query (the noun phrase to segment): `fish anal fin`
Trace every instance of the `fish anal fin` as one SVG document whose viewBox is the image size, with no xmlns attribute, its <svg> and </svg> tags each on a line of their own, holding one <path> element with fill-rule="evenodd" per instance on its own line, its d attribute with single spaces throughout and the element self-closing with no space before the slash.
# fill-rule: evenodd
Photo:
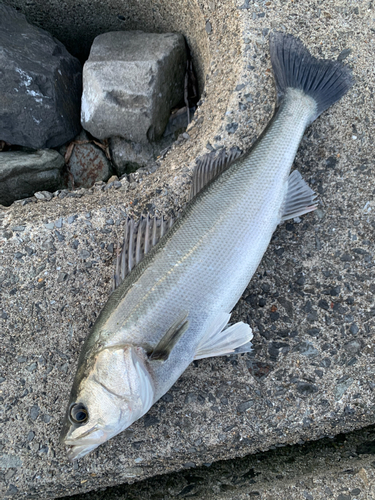
<svg viewBox="0 0 375 500">
<path fill-rule="evenodd" d="M 238 147 L 233 147 L 227 151 L 224 147 L 218 151 L 211 152 L 198 159 L 196 165 L 193 175 L 190 196 L 191 199 L 220 174 L 225 170 L 236 160 L 242 155 L 242 151 Z"/>
<path fill-rule="evenodd" d="M 253 336 L 250 326 L 242 322 L 237 323 L 228 327 L 226 327 L 231 315 L 222 312 L 215 320 L 207 331 L 199 344 L 195 355 L 194 360 L 205 358 L 251 351 L 251 340 Z"/>
<path fill-rule="evenodd" d="M 188 312 L 183 312 L 171 326 L 166 333 L 162 338 L 154 349 L 149 353 L 149 361 L 163 361 L 167 360 L 172 350 L 182 336 L 186 331 L 189 326 L 189 321 L 187 320 Z"/>
<path fill-rule="evenodd" d="M 308 185 L 304 180 L 299 172 L 295 169 L 290 175 L 288 179 L 287 193 L 286 195 L 281 218 L 281 222 L 303 215 L 316 209 L 318 205 L 317 195 Z"/>
</svg>

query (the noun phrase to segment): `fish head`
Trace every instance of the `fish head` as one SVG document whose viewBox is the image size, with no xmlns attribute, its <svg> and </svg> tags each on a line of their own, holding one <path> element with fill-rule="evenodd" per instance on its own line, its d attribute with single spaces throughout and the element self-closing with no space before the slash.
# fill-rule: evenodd
<svg viewBox="0 0 375 500">
<path fill-rule="evenodd" d="M 147 368 L 146 354 L 142 348 L 131 346 L 104 349 L 95 355 L 91 361 L 79 364 L 61 434 L 60 440 L 67 448 L 67 453 L 70 459 L 78 459 L 90 452 L 106 441 L 127 428 L 135 421 L 148 411 L 154 401 L 154 388 L 152 380 Z"/>
</svg>

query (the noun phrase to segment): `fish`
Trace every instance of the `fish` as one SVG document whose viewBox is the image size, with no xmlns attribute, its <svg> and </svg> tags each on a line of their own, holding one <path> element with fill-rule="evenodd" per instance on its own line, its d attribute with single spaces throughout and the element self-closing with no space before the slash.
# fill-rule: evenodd
<svg viewBox="0 0 375 500">
<path fill-rule="evenodd" d="M 242 154 L 237 148 L 202 158 L 197 164 L 192 183 L 191 198 L 182 215 L 174 221 L 147 217 L 136 223 L 132 218 L 126 221 L 123 247 L 117 261 L 115 288 L 97 319 L 82 348 L 60 437 L 70 459 L 79 459 L 124 430 L 146 413 L 155 402 L 165 394 L 195 359 L 250 351 L 253 334 L 250 326 L 242 322 L 229 325 L 232 310 L 244 291 L 257 268 L 277 226 L 285 220 L 300 216 L 317 208 L 316 194 L 306 183 L 298 171 L 290 172 L 300 142 L 307 127 L 325 110 L 345 95 L 354 82 L 351 69 L 338 61 L 316 59 L 297 37 L 274 31 L 270 36 L 270 55 L 277 92 L 275 114 L 249 152 Z"/>
</svg>

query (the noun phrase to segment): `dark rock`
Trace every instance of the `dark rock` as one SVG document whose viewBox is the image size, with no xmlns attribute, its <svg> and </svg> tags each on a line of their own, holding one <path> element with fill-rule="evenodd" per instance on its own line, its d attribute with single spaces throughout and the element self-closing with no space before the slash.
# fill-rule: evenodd
<svg viewBox="0 0 375 500">
<path fill-rule="evenodd" d="M 312 328 L 307 330 L 307 333 L 312 336 L 317 337 L 319 336 L 320 330 L 319 328 Z"/>
<path fill-rule="evenodd" d="M 340 260 L 344 262 L 351 262 L 352 260 L 352 256 L 350 255 L 351 254 L 345 253 L 341 255 Z"/>
<path fill-rule="evenodd" d="M 329 368 L 331 365 L 331 359 L 327 357 L 325 358 L 323 358 L 320 363 L 320 366 L 324 368 Z"/>
<path fill-rule="evenodd" d="M 243 413 L 244 412 L 254 405 L 254 401 L 250 400 L 245 402 L 244 402 L 240 404 L 237 406 L 237 410 L 239 413 Z"/>
<path fill-rule="evenodd" d="M 146 414 L 144 417 L 144 425 L 145 427 L 149 427 L 155 425 L 159 423 L 159 419 L 156 417 L 149 414 Z"/>
<path fill-rule="evenodd" d="M 129 173 L 133 172 L 139 168 L 149 165 L 154 158 L 153 147 L 148 143 L 144 143 L 144 144 L 128 141 L 120 137 L 112 137 L 110 140 L 110 148 L 111 156 L 117 175 L 121 176 L 125 173 Z"/>
<path fill-rule="evenodd" d="M 27 436 L 27 441 L 30 442 L 34 439 L 35 435 L 36 434 L 32 431 L 29 431 L 28 435 Z"/>
<path fill-rule="evenodd" d="M 31 153 L 27 153 L 19 151 L 11 152 L 0 152 L 0 204 L 9 205 L 15 200 L 28 197 L 41 190 L 54 191 L 60 187 L 62 183 L 62 169 L 64 165 L 64 159 L 57 151 L 51 150 L 42 150 Z"/>
<path fill-rule="evenodd" d="M 69 54 L 63 45 L 44 30 L 30 25 L 26 20 L 25 16 L 12 8 L 1 4 L 0 9 L 0 45 L 2 49 L 0 60 L 0 139 L 10 143 L 25 146 L 35 149 L 57 147 L 73 138 L 81 129 L 79 117 L 81 93 L 81 63 Z"/>
<path fill-rule="evenodd" d="M 348 57 L 351 53 L 352 52 L 350 48 L 347 48 L 342 51 L 341 52 L 337 58 L 338 61 L 342 61 Z"/>
<path fill-rule="evenodd" d="M 260 380 L 264 379 L 270 372 L 272 368 L 271 368 L 270 364 L 264 363 L 259 361 L 255 362 L 249 360 L 248 364 L 247 364 L 249 372 L 257 379 Z"/>
<path fill-rule="evenodd" d="M 299 393 L 306 395 L 312 394 L 316 392 L 318 392 L 318 388 L 314 385 L 310 383 L 306 382 L 297 382 L 296 386 Z"/>
<path fill-rule="evenodd" d="M 162 396 L 161 400 L 165 402 L 173 402 L 173 395 L 169 393 L 167 393 L 163 396 Z"/>
<path fill-rule="evenodd" d="M 272 312 L 271 311 L 270 316 L 271 321 L 277 321 L 279 319 L 280 315 L 278 312 Z"/>
<path fill-rule="evenodd" d="M 226 129 L 229 135 L 235 133 L 238 128 L 238 123 L 234 122 L 233 123 L 227 124 Z"/>
<path fill-rule="evenodd" d="M 349 330 L 351 334 L 356 335 L 358 333 L 359 329 L 356 323 L 354 323 L 350 326 Z"/>
<path fill-rule="evenodd" d="M 309 357 L 314 357 L 318 355 L 319 355 L 319 351 L 309 342 L 302 342 L 295 347 L 294 350 L 300 352 L 300 354 Z"/>
<path fill-rule="evenodd" d="M 185 404 L 189 404 L 197 401 L 198 397 L 198 395 L 194 393 L 188 393 L 185 398 Z"/>
<path fill-rule="evenodd" d="M 327 158 L 325 162 L 327 168 L 334 168 L 336 165 L 338 161 L 336 157 L 330 156 L 332 157 Z"/>
<path fill-rule="evenodd" d="M 7 491 L 7 497 L 8 495 L 12 496 L 16 494 L 17 492 L 18 494 L 18 489 L 15 485 L 11 484 L 10 483 Z"/>
<path fill-rule="evenodd" d="M 269 354 L 271 359 L 274 360 L 276 360 L 279 354 L 279 350 L 285 348 L 285 349 L 288 348 L 289 350 L 289 346 L 287 343 L 279 342 L 272 342 L 268 349 Z"/>
<path fill-rule="evenodd" d="M 84 249 L 80 251 L 80 258 L 85 259 L 89 258 L 91 255 L 89 251 L 85 249 Z"/>
<path fill-rule="evenodd" d="M 30 416 L 31 420 L 35 421 L 38 417 L 40 410 L 38 406 L 36 405 L 35 405 L 31 407 L 30 412 Z"/>
<path fill-rule="evenodd" d="M 91 142 L 88 142 L 86 133 L 82 132 L 75 140 L 85 142 L 82 144 L 76 144 L 67 165 L 68 170 L 70 174 L 68 181 L 68 185 L 70 188 L 77 187 L 90 188 L 98 181 L 107 181 L 112 174 L 112 167 L 110 162 L 105 155 L 102 149 Z"/>
<path fill-rule="evenodd" d="M 344 344 L 344 349 L 352 355 L 357 354 L 362 348 L 362 343 L 358 340 L 352 340 Z"/>
<path fill-rule="evenodd" d="M 345 392 L 351 385 L 353 383 L 353 379 L 349 377 L 346 376 L 339 380 L 334 392 L 335 396 L 335 398 L 338 402 L 341 398 Z"/>
</svg>

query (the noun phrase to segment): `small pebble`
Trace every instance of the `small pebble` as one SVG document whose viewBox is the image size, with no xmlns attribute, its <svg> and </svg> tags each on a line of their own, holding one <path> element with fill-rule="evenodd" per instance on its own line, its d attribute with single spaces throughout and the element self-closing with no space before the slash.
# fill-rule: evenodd
<svg viewBox="0 0 375 500">
<path fill-rule="evenodd" d="M 74 216 L 69 216 L 67 220 L 68 224 L 72 224 L 75 220 L 77 217 L 77 215 L 72 215 Z"/>
</svg>

